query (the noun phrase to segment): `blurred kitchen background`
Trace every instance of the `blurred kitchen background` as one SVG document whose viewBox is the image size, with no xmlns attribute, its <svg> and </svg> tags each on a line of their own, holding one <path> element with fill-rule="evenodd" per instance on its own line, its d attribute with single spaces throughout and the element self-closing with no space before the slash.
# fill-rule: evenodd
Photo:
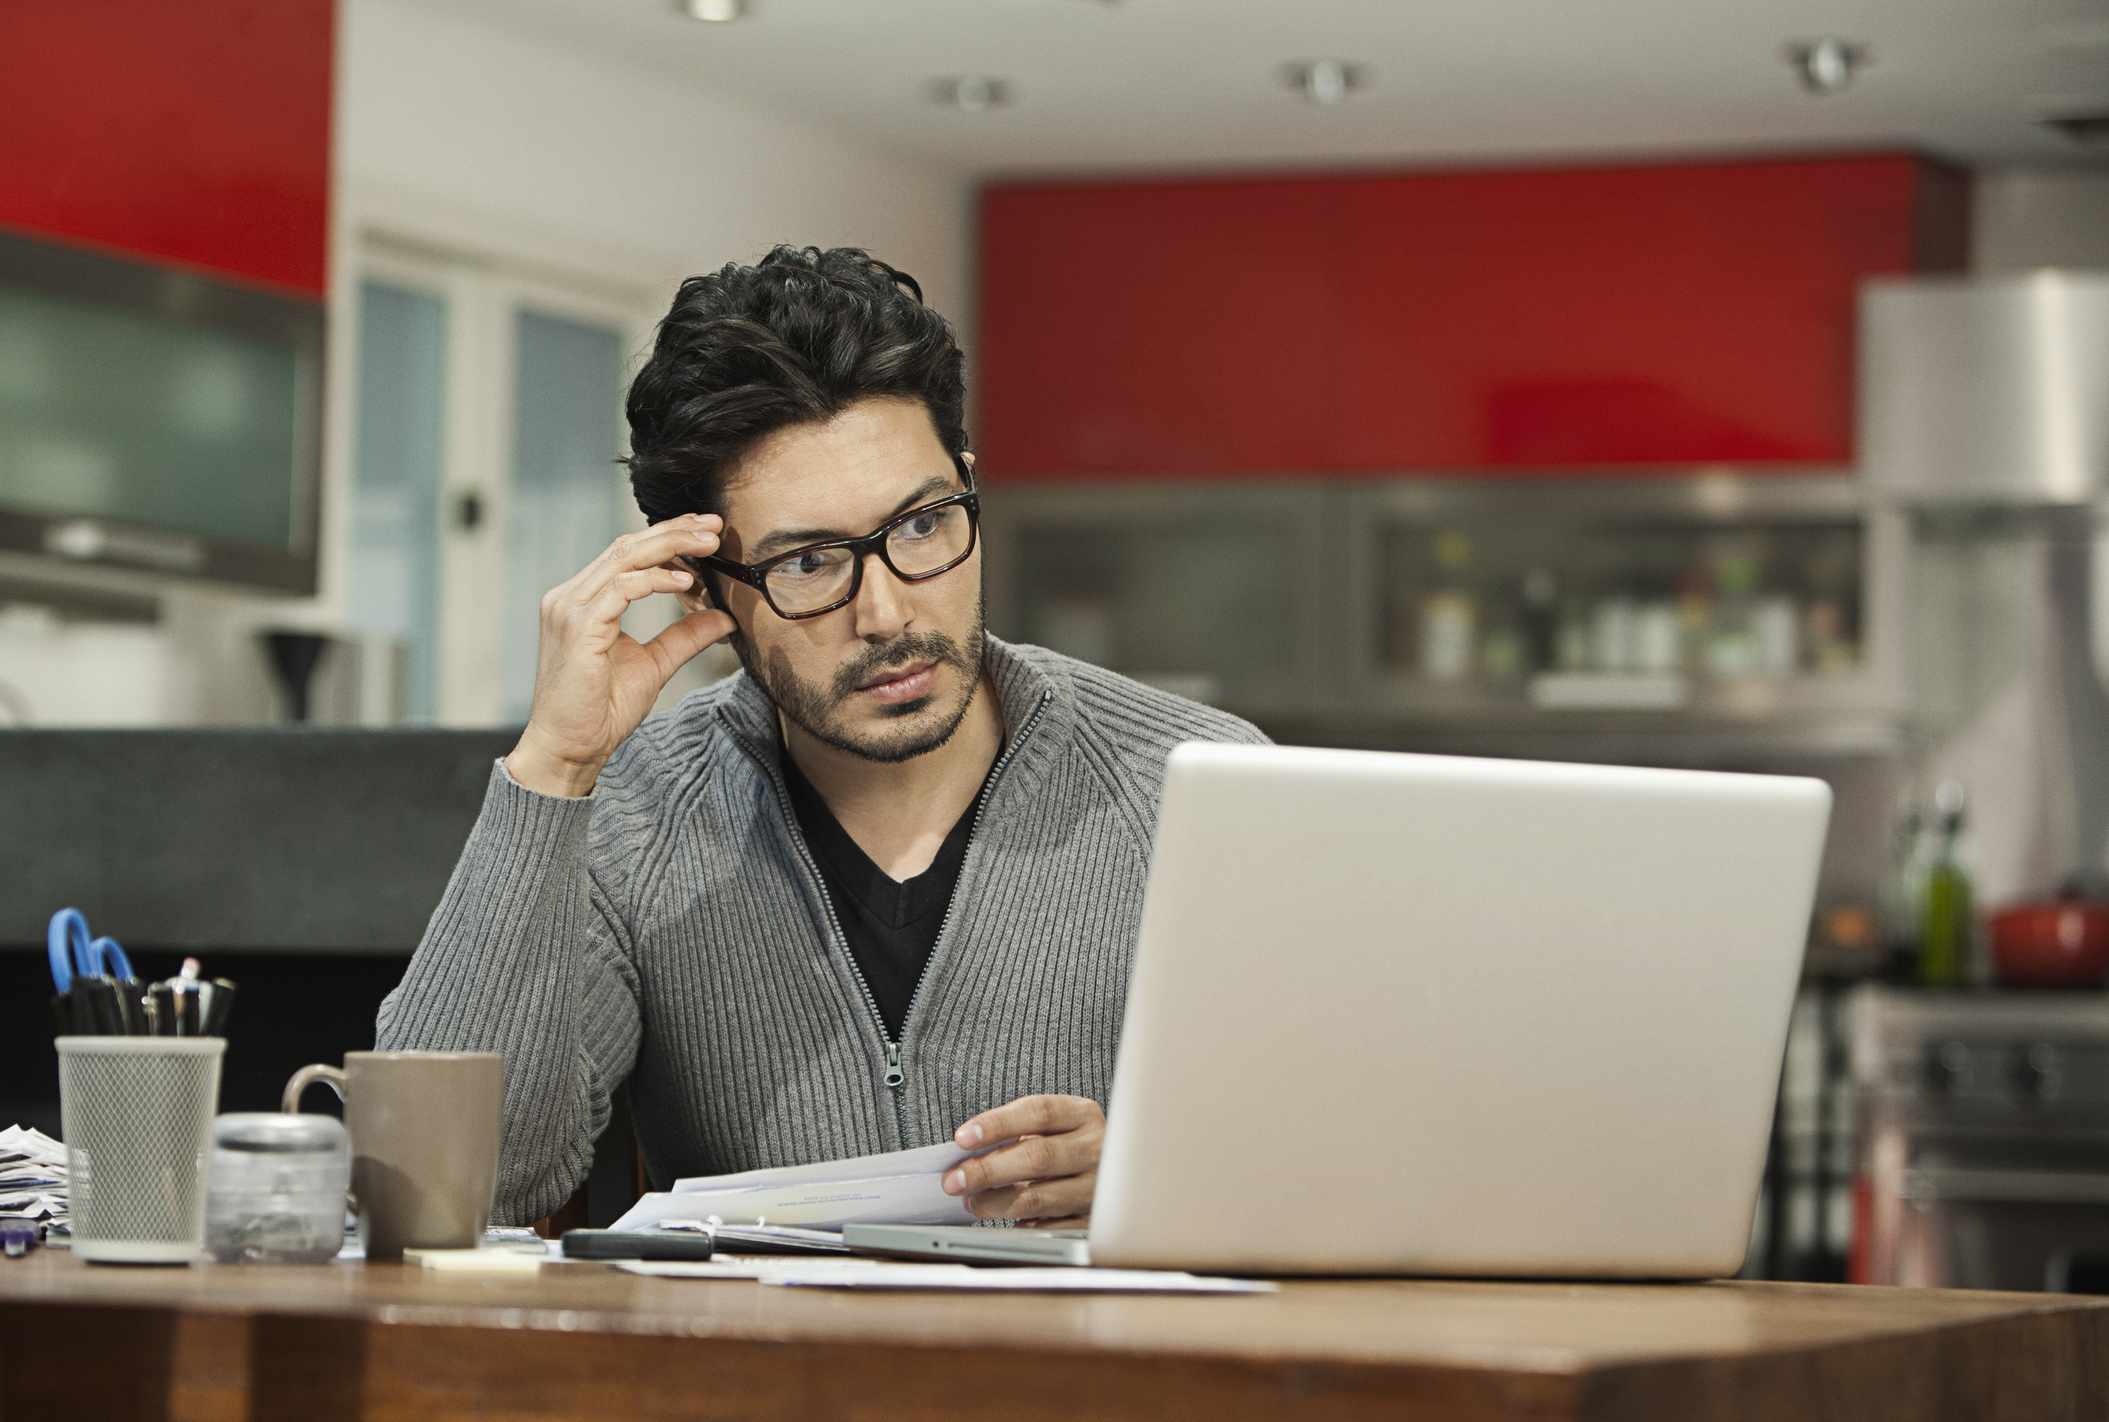
<svg viewBox="0 0 2109 1422">
<path fill-rule="evenodd" d="M 1839 796 L 1749 1268 L 1761 1276 L 2098 1289 L 2109 1256 L 2109 220 L 2109 0 L 1372 4 L 1355 0 L 197 0 L 0 11 L 0 581 L 0 883 L 1 1001 L 34 1001 L 43 918 L 72 901 L 149 965 L 193 951 L 258 989 L 229 1061 L 229 1105 L 268 1104 L 289 1067 L 363 1044 L 531 696 L 538 596 L 639 520 L 621 475 L 622 393 L 679 278 L 789 242 L 861 245 L 914 274 L 963 335 L 984 490 L 991 625 L 1238 711 L 1286 742 L 1821 775 Z M 56 1126 L 56 1082 L 39 1033 L 0 1049 L 0 1117 Z M 678 677 L 667 701 L 732 669 L 713 652 Z"/>
</svg>

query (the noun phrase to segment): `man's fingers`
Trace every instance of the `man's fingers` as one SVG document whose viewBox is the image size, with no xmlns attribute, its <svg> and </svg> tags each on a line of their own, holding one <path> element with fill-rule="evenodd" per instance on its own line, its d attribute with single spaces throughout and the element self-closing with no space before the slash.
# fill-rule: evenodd
<svg viewBox="0 0 2109 1422">
<path fill-rule="evenodd" d="M 955 1143 L 966 1149 L 977 1149 L 983 1145 L 1031 1134 L 1046 1134 L 1076 1130 L 1093 1123 L 1103 1126 L 1103 1112 L 1096 1102 L 1084 1097 L 1034 1094 L 982 1113 L 962 1124 L 955 1135 Z"/>
<path fill-rule="evenodd" d="M 644 651 L 651 657 L 663 685 L 685 664 L 700 652 L 731 634 L 737 628 L 734 620 L 723 612 L 712 610 L 690 614 L 670 625 L 643 645 Z"/>
<path fill-rule="evenodd" d="M 604 623 L 616 623 L 631 604 L 657 592 L 679 592 L 693 586 L 693 576 L 685 571 L 653 567 L 619 574 L 608 581 L 585 606 L 589 620 Z"/>
<path fill-rule="evenodd" d="M 966 1206 L 977 1218 L 987 1219 L 1034 1220 L 1080 1216 L 1090 1211 L 1095 1187 L 1095 1171 L 1086 1174 L 1057 1179 L 1037 1180 L 978 1193 L 968 1197 Z"/>
<path fill-rule="evenodd" d="M 1093 1170 L 1097 1166 L 1101 1143 L 1098 1131 L 1086 1129 L 1023 1139 L 964 1162 L 946 1175 L 942 1187 L 950 1194 L 971 1194 L 1028 1181 L 1043 1181 Z"/>
<path fill-rule="evenodd" d="M 572 580 L 571 592 L 580 602 L 592 599 L 611 581 L 633 571 L 663 566 L 679 556 L 704 557 L 718 552 L 723 520 L 717 515 L 686 515 L 657 524 L 646 530 L 622 534 Z"/>
</svg>

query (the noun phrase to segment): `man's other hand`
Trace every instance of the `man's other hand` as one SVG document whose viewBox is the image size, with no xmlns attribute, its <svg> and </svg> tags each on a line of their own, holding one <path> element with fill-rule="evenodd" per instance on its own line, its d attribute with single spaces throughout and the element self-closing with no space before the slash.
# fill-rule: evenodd
<svg viewBox="0 0 2109 1422">
<path fill-rule="evenodd" d="M 1041 1227 L 1082 1228 L 1091 1212 L 1106 1121 L 1099 1103 L 1084 1097 L 1035 1094 L 980 1114 L 959 1126 L 954 1142 L 967 1151 L 996 1147 L 947 1173 L 942 1185 L 948 1194 L 965 1196 L 968 1209 L 982 1219 L 1009 1219 Z"/>
</svg>

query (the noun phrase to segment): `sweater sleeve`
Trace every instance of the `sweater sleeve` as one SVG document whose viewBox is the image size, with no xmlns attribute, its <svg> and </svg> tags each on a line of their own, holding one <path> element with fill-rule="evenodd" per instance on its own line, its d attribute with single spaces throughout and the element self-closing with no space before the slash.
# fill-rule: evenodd
<svg viewBox="0 0 2109 1422">
<path fill-rule="evenodd" d="M 558 1209 L 590 1173 L 595 1141 L 608 1122 L 611 1096 L 634 1066 L 641 1035 L 639 993 L 630 928 L 591 870 L 586 847 L 596 794 L 566 799 L 541 795 L 514 782 L 500 760 L 494 767 L 481 812 L 401 982 L 380 1005 L 375 1045 L 382 1050 L 496 1051 L 505 1058 L 505 1090 L 494 1222 L 522 1224 Z"/>
</svg>

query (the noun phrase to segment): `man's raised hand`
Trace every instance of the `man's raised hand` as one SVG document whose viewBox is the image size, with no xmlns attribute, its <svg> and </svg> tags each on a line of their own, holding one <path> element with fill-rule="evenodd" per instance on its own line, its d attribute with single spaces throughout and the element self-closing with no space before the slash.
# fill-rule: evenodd
<svg viewBox="0 0 2109 1422">
<path fill-rule="evenodd" d="M 620 537 L 576 575 L 546 592 L 541 601 L 537 675 L 530 718 L 519 742 L 507 758 L 507 769 L 520 784 L 548 795 L 585 795 L 616 748 L 638 727 L 678 668 L 735 630 L 733 620 L 720 610 L 693 611 L 642 644 L 620 629 L 620 617 L 631 604 L 655 593 L 680 593 L 693 586 L 694 574 L 670 565 L 677 556 L 701 557 L 716 553 L 724 521 L 716 514 L 689 514 Z"/>
</svg>

